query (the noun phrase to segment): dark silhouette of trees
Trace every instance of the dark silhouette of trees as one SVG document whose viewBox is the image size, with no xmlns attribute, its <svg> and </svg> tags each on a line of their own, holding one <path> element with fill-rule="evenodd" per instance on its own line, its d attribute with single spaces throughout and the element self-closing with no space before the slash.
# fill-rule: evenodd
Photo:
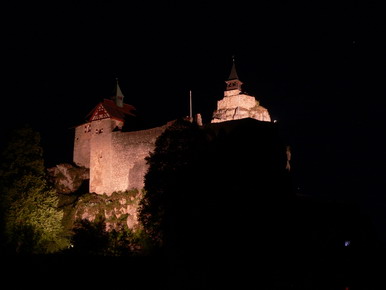
<svg viewBox="0 0 386 290">
<path fill-rule="evenodd" d="M 105 219 L 100 217 L 92 221 L 85 219 L 77 220 L 74 225 L 70 249 L 66 253 L 70 255 L 85 256 L 113 256 L 117 257 L 130 256 L 143 256 L 147 255 L 147 238 L 141 230 L 133 231 L 125 227 L 107 230 Z"/>
<path fill-rule="evenodd" d="M 140 219 L 146 230 L 157 244 L 162 246 L 171 264 L 176 265 L 171 271 L 176 271 L 174 277 L 179 280 L 187 273 L 198 276 L 210 273 L 214 283 L 221 274 L 229 277 L 237 277 L 236 273 L 241 274 L 243 269 L 247 272 L 247 263 L 256 261 L 256 249 L 271 249 L 275 243 L 280 245 L 278 232 L 285 233 L 285 225 L 290 222 L 286 215 L 288 203 L 294 198 L 289 175 L 286 169 L 286 147 L 278 134 L 276 125 L 249 119 L 242 120 L 208 125 L 201 127 L 183 120 L 177 121 L 164 132 L 157 141 L 155 150 L 148 159 L 149 169 L 145 177 L 145 195 L 140 207 Z"/>
<path fill-rule="evenodd" d="M 155 149 L 146 160 L 150 167 L 145 177 L 145 194 L 140 203 L 139 218 L 147 233 L 153 241 L 156 247 L 164 244 L 165 232 L 173 221 L 174 216 L 174 212 L 186 209 L 183 205 L 187 198 L 192 198 L 191 194 L 195 193 L 200 181 L 194 179 L 197 175 L 198 164 L 201 158 L 200 154 L 205 147 L 206 137 L 198 126 L 185 120 L 177 120 L 157 139 Z"/>
<path fill-rule="evenodd" d="M 287 168 L 287 144 L 281 138 L 278 124 L 243 119 L 234 121 L 206 125 L 201 127 L 183 120 L 176 121 L 157 140 L 155 149 L 148 159 L 149 169 L 145 178 L 145 194 L 140 207 L 140 219 L 145 229 L 164 255 L 168 264 L 169 289 L 178 289 L 180 285 L 190 285 L 191 289 L 222 289 L 226 288 L 243 289 L 255 288 L 270 289 L 337 289 L 352 285 L 360 273 L 371 273 L 362 266 L 372 260 L 365 255 L 376 241 L 366 220 L 353 205 L 296 195 L 293 189 L 291 174 Z"/>
</svg>

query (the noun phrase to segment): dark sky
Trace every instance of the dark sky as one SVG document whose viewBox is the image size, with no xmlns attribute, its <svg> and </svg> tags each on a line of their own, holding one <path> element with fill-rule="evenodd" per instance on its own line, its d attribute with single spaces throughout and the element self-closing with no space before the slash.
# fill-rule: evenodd
<svg viewBox="0 0 386 290">
<path fill-rule="evenodd" d="M 153 127 L 189 114 L 189 90 L 193 90 L 193 112 L 202 114 L 205 122 L 209 122 L 217 100 L 222 98 L 226 78 L 229 74 L 234 54 L 238 73 L 247 93 L 256 96 L 269 111 L 272 118 L 278 120 L 293 152 L 292 167 L 300 193 L 354 202 L 367 212 L 386 236 L 385 84 L 385 22 L 377 1 L 247 1 L 219 2 L 210 4 L 205 1 L 140 1 L 141 5 L 130 0 L 124 5 L 114 1 L 56 1 L 40 4 L 30 2 L 3 5 L 1 30 L 2 46 L 2 121 L 5 128 L 2 132 L 2 141 L 6 140 L 7 132 L 17 125 L 28 122 L 41 133 L 48 166 L 71 160 L 73 131 L 69 128 L 82 122 L 87 113 L 102 99 L 110 97 L 114 90 L 115 77 L 118 76 L 126 102 L 136 106 L 138 114 Z"/>
</svg>

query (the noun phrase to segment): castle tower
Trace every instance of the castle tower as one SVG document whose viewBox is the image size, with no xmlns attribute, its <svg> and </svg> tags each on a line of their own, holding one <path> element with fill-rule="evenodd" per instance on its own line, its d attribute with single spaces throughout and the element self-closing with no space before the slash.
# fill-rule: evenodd
<svg viewBox="0 0 386 290">
<path fill-rule="evenodd" d="M 243 83 L 239 80 L 236 69 L 235 62 L 234 57 L 232 67 L 228 80 L 226 82 L 226 90 L 224 94 L 224 95 L 228 96 L 240 94 L 241 92 L 241 87 Z"/>
<path fill-rule="evenodd" d="M 115 94 L 109 99 L 105 99 L 96 106 L 86 117 L 87 121 L 83 124 L 76 127 L 75 130 L 74 151 L 73 160 L 76 165 L 89 168 L 90 172 L 90 180 L 89 191 L 99 194 L 104 194 L 111 195 L 113 192 L 129 190 L 135 188 L 141 190 L 144 185 L 144 176 L 147 170 L 147 164 L 145 158 L 154 150 L 156 138 L 165 130 L 166 126 L 137 131 L 126 131 L 128 127 L 126 123 L 133 121 L 135 108 L 132 106 L 123 102 L 124 97 L 117 80 Z"/>
<path fill-rule="evenodd" d="M 260 105 L 259 101 L 255 99 L 255 97 L 246 94 L 242 92 L 242 83 L 239 79 L 237 74 L 235 62 L 234 57 L 231 70 L 228 80 L 225 81 L 226 85 L 226 88 L 224 92 L 224 99 L 217 101 L 217 110 L 215 110 L 213 114 L 212 123 L 216 123 L 221 122 L 246 118 L 252 118 L 260 121 L 264 121 L 271 122 L 270 116 L 267 109 Z"/>
<path fill-rule="evenodd" d="M 86 122 L 80 125 L 75 128 L 75 135 L 73 157 L 73 161 L 76 165 L 85 167 L 90 169 L 90 192 L 98 192 L 103 193 L 108 184 L 112 179 L 113 171 L 111 167 L 113 155 L 112 149 L 112 133 L 121 130 L 125 122 L 126 116 L 134 116 L 135 107 L 123 103 L 123 96 L 117 80 L 115 95 L 109 99 L 105 99 L 94 107 L 86 117 Z"/>
</svg>

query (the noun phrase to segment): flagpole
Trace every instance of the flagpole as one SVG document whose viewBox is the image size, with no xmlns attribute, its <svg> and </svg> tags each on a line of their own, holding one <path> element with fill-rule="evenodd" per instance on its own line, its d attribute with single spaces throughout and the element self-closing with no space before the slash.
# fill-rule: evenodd
<svg viewBox="0 0 386 290">
<path fill-rule="evenodd" d="M 193 117 L 192 114 L 192 92 L 190 89 L 190 116 L 189 114 L 191 121 Z"/>
</svg>

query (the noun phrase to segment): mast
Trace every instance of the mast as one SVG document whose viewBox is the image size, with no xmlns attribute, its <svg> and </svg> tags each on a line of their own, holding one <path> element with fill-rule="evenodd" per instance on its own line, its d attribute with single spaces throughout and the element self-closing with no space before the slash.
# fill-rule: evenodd
<svg viewBox="0 0 386 290">
<path fill-rule="evenodd" d="M 193 117 L 192 110 L 192 92 L 190 89 L 190 97 L 189 104 L 190 110 L 190 114 L 189 115 L 191 121 Z"/>
</svg>

